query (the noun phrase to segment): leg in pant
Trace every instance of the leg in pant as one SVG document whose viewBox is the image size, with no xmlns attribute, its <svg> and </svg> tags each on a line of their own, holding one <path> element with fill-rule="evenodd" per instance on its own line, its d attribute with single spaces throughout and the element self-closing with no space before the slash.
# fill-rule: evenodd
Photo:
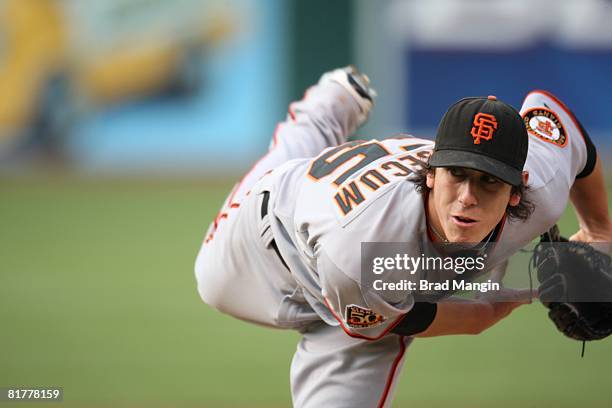
<svg viewBox="0 0 612 408">
<path fill-rule="evenodd" d="M 320 407 L 350 408 L 371 407 L 387 407 L 391 405 L 394 389 L 399 377 L 404 359 L 404 353 L 412 338 L 395 335 L 388 335 L 377 341 L 369 341 L 350 337 L 339 327 L 334 327 L 321 323 L 306 331 L 298 346 L 291 365 L 291 384 L 293 403 L 295 407 L 303 408 Z"/>
<path fill-rule="evenodd" d="M 261 204 L 257 195 L 248 193 L 262 176 L 271 170 L 293 159 L 315 157 L 325 149 L 345 142 L 347 137 L 359 124 L 359 106 L 345 88 L 335 81 L 323 81 L 308 90 L 303 100 L 290 105 L 287 120 L 277 125 L 269 152 L 258 161 L 234 188 L 210 227 L 196 262 L 196 276 L 201 297 L 208 304 L 226 313 L 247 320 L 269 325 L 276 325 L 278 306 L 284 296 L 290 295 L 295 289 L 295 283 L 274 252 L 262 240 Z"/>
</svg>

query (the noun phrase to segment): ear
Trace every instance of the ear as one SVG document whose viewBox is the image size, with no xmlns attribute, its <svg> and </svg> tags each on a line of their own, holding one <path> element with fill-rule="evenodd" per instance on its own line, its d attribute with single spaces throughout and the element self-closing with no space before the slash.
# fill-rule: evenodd
<svg viewBox="0 0 612 408">
<path fill-rule="evenodd" d="M 510 197 L 508 205 L 511 206 L 516 206 L 520 203 L 521 195 L 515 193 L 510 196 Z"/>
<path fill-rule="evenodd" d="M 433 189 L 434 183 L 435 168 L 431 170 L 433 171 L 427 173 L 426 178 L 426 184 L 429 189 Z"/>
<path fill-rule="evenodd" d="M 515 193 L 511 195 L 509 202 L 509 206 L 517 206 L 520 202 L 521 197 L 520 195 Z M 527 185 L 529 177 L 529 172 L 527 171 L 523 171 L 522 174 L 522 183 L 525 187 Z"/>
</svg>

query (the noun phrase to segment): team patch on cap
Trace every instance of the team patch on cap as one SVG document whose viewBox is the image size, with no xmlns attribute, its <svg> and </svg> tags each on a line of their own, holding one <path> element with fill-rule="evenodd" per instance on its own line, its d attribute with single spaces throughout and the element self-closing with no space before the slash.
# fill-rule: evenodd
<svg viewBox="0 0 612 408">
<path fill-rule="evenodd" d="M 482 139 L 487 140 L 491 140 L 495 131 L 498 127 L 497 121 L 494 115 L 490 114 L 483 113 L 479 113 L 474 116 L 473 122 L 473 126 L 471 130 L 471 134 L 474 140 L 473 144 L 480 144 Z"/>
<path fill-rule="evenodd" d="M 386 320 L 383 316 L 374 312 L 370 309 L 361 307 L 357 305 L 352 304 L 346 306 L 346 322 L 349 327 L 356 328 L 362 328 L 373 327 L 378 325 L 382 323 Z"/>
<path fill-rule="evenodd" d="M 542 140 L 556 145 L 560 147 L 566 146 L 567 142 L 567 134 L 565 129 L 558 116 L 553 111 L 540 107 L 531 109 L 523 114 L 523 119 L 528 132 Z"/>
</svg>

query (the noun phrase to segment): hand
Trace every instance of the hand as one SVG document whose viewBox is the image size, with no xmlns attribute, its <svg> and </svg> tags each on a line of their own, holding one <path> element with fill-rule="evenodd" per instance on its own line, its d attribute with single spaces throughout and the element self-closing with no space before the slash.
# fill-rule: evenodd
<svg viewBox="0 0 612 408">
<path fill-rule="evenodd" d="M 590 231 L 588 232 L 581 228 L 576 233 L 569 237 L 569 241 L 578 241 L 583 242 L 590 243 L 593 247 L 601 252 L 609 254 L 612 253 L 612 230 L 609 228 L 603 228 L 599 231 Z"/>
<path fill-rule="evenodd" d="M 506 317 L 515 309 L 525 304 L 529 304 L 532 300 L 522 299 L 523 300 L 511 301 L 493 302 L 489 303 L 493 313 L 490 326 L 494 325 L 496 323 Z"/>
</svg>

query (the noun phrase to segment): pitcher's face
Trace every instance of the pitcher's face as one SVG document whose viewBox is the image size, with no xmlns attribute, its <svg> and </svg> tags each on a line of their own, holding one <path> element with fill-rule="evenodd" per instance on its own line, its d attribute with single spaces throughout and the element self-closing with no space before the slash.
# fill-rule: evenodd
<svg viewBox="0 0 612 408">
<path fill-rule="evenodd" d="M 511 194 L 512 186 L 489 174 L 475 170 L 461 167 L 436 168 L 427 177 L 427 185 L 430 189 L 428 204 L 428 212 L 430 224 L 450 242 L 477 243 L 484 239 L 502 219 L 508 205 L 517 205 L 521 197 Z"/>
</svg>

